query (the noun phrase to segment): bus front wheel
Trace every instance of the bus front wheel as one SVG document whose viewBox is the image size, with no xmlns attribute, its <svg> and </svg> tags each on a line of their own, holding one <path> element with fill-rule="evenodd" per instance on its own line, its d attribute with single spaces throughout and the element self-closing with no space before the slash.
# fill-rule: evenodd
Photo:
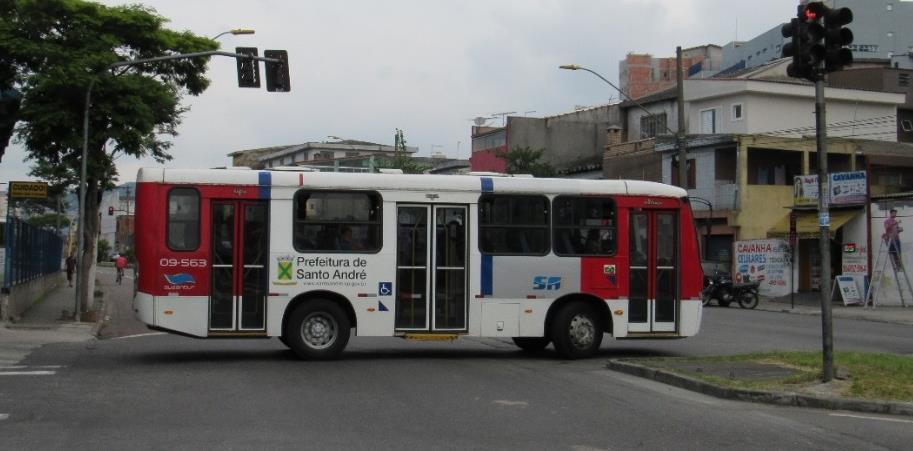
<svg viewBox="0 0 913 451">
<path fill-rule="evenodd" d="M 602 324 L 595 308 L 583 302 L 577 302 L 564 306 L 556 315 L 551 325 L 551 336 L 555 349 L 561 357 L 568 359 L 576 359 L 591 356 L 599 349 L 603 336 Z"/>
<path fill-rule="evenodd" d="M 284 336 L 289 347 L 300 357 L 304 359 L 319 359 L 323 360 L 336 358 L 341 354 L 349 339 L 351 326 L 348 317 L 342 308 L 337 304 L 324 299 L 315 299 L 302 304 L 294 310 L 287 324 Z"/>
</svg>

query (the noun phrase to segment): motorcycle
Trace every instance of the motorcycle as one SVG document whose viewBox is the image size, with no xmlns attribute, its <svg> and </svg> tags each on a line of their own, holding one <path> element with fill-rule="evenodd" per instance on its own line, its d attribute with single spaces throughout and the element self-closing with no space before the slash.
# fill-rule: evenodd
<svg viewBox="0 0 913 451">
<path fill-rule="evenodd" d="M 727 307 L 734 301 L 739 303 L 740 307 L 750 309 L 756 308 L 759 302 L 758 288 L 761 282 L 734 283 L 728 273 L 717 271 L 713 276 L 705 277 L 706 286 L 702 291 L 702 301 L 704 306 L 709 305 L 714 298 L 720 306 Z"/>
</svg>

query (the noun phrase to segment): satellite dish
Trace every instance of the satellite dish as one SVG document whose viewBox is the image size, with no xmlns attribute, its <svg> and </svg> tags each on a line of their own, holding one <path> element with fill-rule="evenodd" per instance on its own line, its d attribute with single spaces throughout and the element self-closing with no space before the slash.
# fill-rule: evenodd
<svg viewBox="0 0 913 451">
<path fill-rule="evenodd" d="M 478 116 L 472 119 L 471 119 L 476 126 L 483 126 L 492 118 L 486 117 Z"/>
</svg>

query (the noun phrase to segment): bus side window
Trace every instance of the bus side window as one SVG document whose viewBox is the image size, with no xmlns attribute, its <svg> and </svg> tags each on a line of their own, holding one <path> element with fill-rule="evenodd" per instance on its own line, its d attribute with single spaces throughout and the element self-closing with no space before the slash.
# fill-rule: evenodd
<svg viewBox="0 0 913 451">
<path fill-rule="evenodd" d="M 198 191 L 192 188 L 174 188 L 168 193 L 167 244 L 171 250 L 180 251 L 188 251 L 198 249 L 200 240 L 200 197 Z"/>
</svg>

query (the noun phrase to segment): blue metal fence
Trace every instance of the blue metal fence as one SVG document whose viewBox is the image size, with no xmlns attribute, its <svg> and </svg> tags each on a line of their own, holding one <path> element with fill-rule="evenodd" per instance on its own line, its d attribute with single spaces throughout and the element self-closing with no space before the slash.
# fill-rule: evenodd
<svg viewBox="0 0 913 451">
<path fill-rule="evenodd" d="M 42 275 L 59 272 L 62 266 L 63 244 L 63 239 L 54 232 L 38 228 L 16 218 L 8 218 L 5 229 L 6 258 L 5 262 L 3 286 L 7 288 L 32 280 Z"/>
</svg>

